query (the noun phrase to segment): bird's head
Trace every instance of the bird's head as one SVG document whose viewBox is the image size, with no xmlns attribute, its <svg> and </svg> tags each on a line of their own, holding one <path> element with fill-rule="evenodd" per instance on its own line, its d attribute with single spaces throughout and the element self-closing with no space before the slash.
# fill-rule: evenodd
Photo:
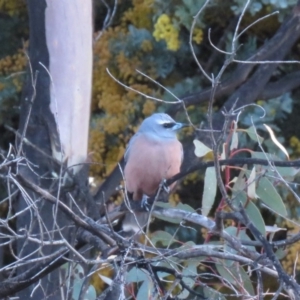
<svg viewBox="0 0 300 300">
<path fill-rule="evenodd" d="M 167 114 L 163 113 L 156 113 L 146 118 L 142 123 L 139 129 L 139 132 L 144 133 L 153 137 L 168 139 L 176 138 L 176 132 L 180 129 L 189 125 L 177 122 Z"/>
</svg>

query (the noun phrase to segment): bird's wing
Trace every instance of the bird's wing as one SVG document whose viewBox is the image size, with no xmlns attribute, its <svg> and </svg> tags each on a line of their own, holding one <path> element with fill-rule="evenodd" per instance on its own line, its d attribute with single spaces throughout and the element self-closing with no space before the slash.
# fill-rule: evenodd
<svg viewBox="0 0 300 300">
<path fill-rule="evenodd" d="M 130 149 L 135 142 L 136 140 L 140 135 L 141 134 L 137 133 L 133 135 L 128 144 L 126 148 L 124 156 L 125 162 L 125 164 L 128 160 L 130 155 Z"/>
<path fill-rule="evenodd" d="M 184 155 L 183 146 L 181 143 L 181 163 L 182 163 L 184 159 Z"/>
</svg>

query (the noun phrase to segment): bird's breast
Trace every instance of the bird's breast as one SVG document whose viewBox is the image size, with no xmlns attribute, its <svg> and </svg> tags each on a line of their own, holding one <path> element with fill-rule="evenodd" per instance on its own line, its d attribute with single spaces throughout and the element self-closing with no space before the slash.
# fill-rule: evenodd
<svg viewBox="0 0 300 300">
<path fill-rule="evenodd" d="M 144 137 L 139 137 L 132 143 L 124 172 L 126 187 L 129 192 L 133 193 L 134 200 L 140 200 L 144 193 L 145 195 L 152 196 L 156 192 L 162 180 L 170 178 L 176 174 L 179 173 L 182 160 L 182 145 L 177 139 L 171 140 L 165 140 L 161 141 L 151 140 Z"/>
</svg>

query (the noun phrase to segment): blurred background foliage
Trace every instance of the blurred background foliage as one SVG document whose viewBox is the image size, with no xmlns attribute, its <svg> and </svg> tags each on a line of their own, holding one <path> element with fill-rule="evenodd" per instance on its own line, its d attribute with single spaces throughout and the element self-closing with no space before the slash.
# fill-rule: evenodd
<svg viewBox="0 0 300 300">
<path fill-rule="evenodd" d="M 1 134 L 0 145 L 2 149 L 6 149 L 10 143 L 14 141 L 14 134 L 4 129 L 4 125 L 8 125 L 17 128 L 17 124 L 19 115 L 19 105 L 22 86 L 26 64 L 26 60 L 23 49 L 28 39 L 28 19 L 26 5 L 25 1 L 19 0 L 0 0 L 0 46 L 0 128 Z"/>
<path fill-rule="evenodd" d="M 93 154 L 93 161 L 98 163 L 92 166 L 92 173 L 102 180 L 109 174 L 123 154 L 127 143 L 131 135 L 142 119 L 155 111 L 165 111 L 168 105 L 149 100 L 121 86 L 107 74 L 106 67 L 122 83 L 147 95 L 169 101 L 175 100 L 169 93 L 145 77 L 135 71 L 138 70 L 157 81 L 177 96 L 182 97 L 202 90 L 210 84 L 202 75 L 193 59 L 189 45 L 190 28 L 194 17 L 205 1 L 185 0 L 169 0 L 165 1 L 153 0 L 133 0 L 131 1 L 119 1 L 117 12 L 110 27 L 102 33 L 100 39 L 95 41 L 94 49 L 95 57 L 90 149 Z M 216 45 L 221 38 L 225 39 L 221 49 L 227 50 L 231 45 L 232 30 L 226 30 L 242 10 L 246 1 L 220 1 L 214 0 L 199 18 L 192 37 L 194 42 L 195 53 L 202 63 L 206 72 L 216 74 L 224 62 L 224 55 L 217 55 L 211 60 L 212 49 L 209 43 L 207 35 L 208 29 L 212 30 L 212 40 Z M 245 59 L 255 52 L 258 47 L 262 45 L 269 36 L 273 35 L 280 25 L 284 16 L 289 13 L 296 1 L 252 1 L 243 21 L 241 29 L 246 27 L 259 17 L 280 8 L 280 13 L 254 26 L 242 37 L 241 46 L 238 53 L 238 59 Z M 274 121 L 282 121 L 292 110 L 294 104 L 292 95 L 288 94 L 275 101 L 261 101 L 268 114 L 268 123 L 273 124 L 275 129 L 280 133 L 280 127 L 275 125 Z M 193 107 L 188 108 L 193 121 L 198 122 L 205 117 L 207 103 L 197 108 Z M 261 115 L 261 111 L 253 109 L 242 115 L 241 120 L 247 126 L 250 114 L 256 118 Z M 102 30 L 103 19 L 96 17 L 95 36 Z M 97 1 L 96 14 L 105 15 L 105 7 Z M 232 70 L 230 66 L 224 77 L 230 76 Z M 184 120 L 184 115 L 179 112 L 177 119 Z M 292 67 L 286 65 L 286 73 Z"/>
<path fill-rule="evenodd" d="M 103 29 L 103 21 L 107 13 L 107 8 L 101 0 L 94 2 L 95 25 L 93 87 L 91 114 L 90 151 L 92 159 L 91 174 L 96 177 L 97 182 L 103 182 L 123 155 L 127 143 L 141 121 L 147 116 L 156 111 L 165 111 L 168 107 L 167 103 L 155 102 L 123 87 L 109 76 L 107 69 L 119 80 L 127 86 L 150 96 L 169 101 L 175 100 L 167 91 L 136 71 L 139 70 L 159 83 L 177 96 L 182 97 L 202 90 L 211 85 L 199 71 L 193 57 L 189 45 L 190 28 L 194 17 L 205 0 L 118 0 L 116 13 L 109 28 Z M 1 148 L 6 150 L 9 144 L 14 142 L 14 135 L 3 126 L 7 125 L 17 128 L 19 104 L 26 65 L 26 42 L 28 38 L 28 19 L 25 0 L 0 0 L 0 43 L 0 112 Z M 209 43 L 207 31 L 211 28 L 212 42 L 225 50 L 230 49 L 235 23 L 245 4 L 244 0 L 225 1 L 221 0 L 214 0 L 199 17 L 192 35 L 195 53 L 208 73 L 217 73 L 223 65 L 225 57 L 213 50 Z M 263 131 L 262 123 L 268 123 L 288 149 L 293 157 L 299 157 L 300 150 L 299 127 L 299 90 L 265 102 L 257 99 L 266 112 L 266 119 L 260 121 L 261 109 L 254 107 L 249 109 L 240 116 L 240 127 L 251 127 L 251 117 L 255 120 L 259 130 Z M 237 59 L 245 59 L 255 52 L 270 37 L 275 33 L 286 15 L 290 13 L 297 0 L 259 0 L 252 1 L 241 24 L 241 30 L 263 15 L 279 10 L 279 14 L 266 19 L 252 27 L 241 37 Z M 184 186 L 179 189 L 179 193 L 173 196 L 173 201 L 178 202 L 184 189 L 185 199 L 189 203 L 202 198 L 198 186 L 189 184 L 198 179 L 194 173 L 183 182 Z M 207 103 L 188 107 L 191 119 L 197 124 L 206 117 Z M 286 269 L 291 269 L 299 245 L 294 245 L 289 251 L 295 253 L 288 255 L 285 264 Z M 280 66 L 280 72 L 284 74 L 296 70 L 297 66 L 285 64 Z M 289 59 L 299 59 L 300 42 L 294 47 Z M 235 66 L 230 66 L 224 74 L 224 78 L 229 77 Z M 186 121 L 183 111 L 177 114 L 176 119 Z M 289 205 L 296 205 L 296 201 L 288 194 Z M 267 152 L 274 153 L 276 150 L 271 142 Z M 224 99 L 216 101 L 216 110 L 223 103 Z M 110 0 L 106 3 L 112 8 L 115 2 Z M 249 140 L 244 140 L 245 146 L 250 147 Z M 192 132 L 183 132 L 183 136 L 188 136 Z M 274 74 L 274 78 L 280 74 Z"/>
</svg>

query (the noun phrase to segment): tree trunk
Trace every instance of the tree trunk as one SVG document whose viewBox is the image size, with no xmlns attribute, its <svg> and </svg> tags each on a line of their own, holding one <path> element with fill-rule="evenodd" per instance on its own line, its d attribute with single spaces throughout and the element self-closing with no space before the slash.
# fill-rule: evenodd
<svg viewBox="0 0 300 300">
<path fill-rule="evenodd" d="M 76 173 L 80 168 L 79 164 L 86 161 L 87 155 L 89 117 L 90 109 L 92 65 L 92 5 L 91 0 L 27 0 L 30 24 L 29 55 L 30 65 L 28 69 L 27 81 L 23 91 L 21 110 L 19 133 L 28 139 L 36 148 L 29 145 L 22 138 L 18 137 L 18 149 L 23 149 L 19 153 L 28 161 L 19 167 L 19 173 L 46 190 L 56 190 L 56 197 L 68 204 L 60 191 L 62 183 L 66 181 L 68 175 L 63 175 L 59 162 L 64 162 L 64 166 Z M 18 199 L 17 210 L 20 214 L 17 220 L 17 231 L 47 241 L 64 238 L 71 243 L 74 230 L 69 228 L 70 222 L 56 207 L 48 203 L 38 196 L 31 190 L 24 190 Z M 33 285 L 17 294 L 22 299 L 61 299 L 61 282 L 59 282 L 59 269 L 42 278 L 39 286 Z M 46 246 L 31 242 L 25 238 L 17 242 L 17 255 L 21 261 L 48 256 L 58 250 L 61 246 L 51 245 Z M 17 268 L 17 275 L 22 274 L 29 266 Z M 73 164 L 78 164 L 74 169 L 70 168 Z"/>
</svg>

